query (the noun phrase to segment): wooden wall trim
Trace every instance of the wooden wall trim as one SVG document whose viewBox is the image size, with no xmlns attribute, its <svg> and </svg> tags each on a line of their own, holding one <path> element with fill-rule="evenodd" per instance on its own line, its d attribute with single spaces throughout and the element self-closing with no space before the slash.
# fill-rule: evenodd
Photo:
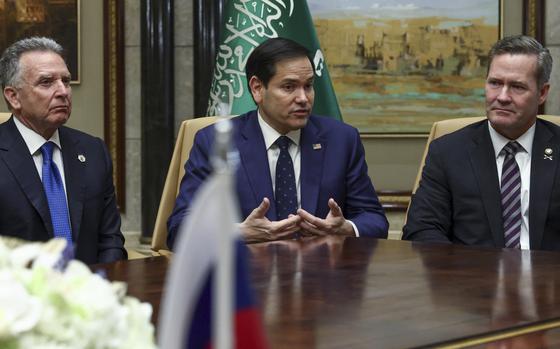
<svg viewBox="0 0 560 349">
<path fill-rule="evenodd" d="M 125 196 L 126 192 L 125 145 L 125 132 L 124 127 L 125 109 L 124 90 L 125 86 L 124 79 L 124 2 L 117 0 L 104 0 L 103 10 L 104 32 L 104 136 L 113 164 L 113 181 L 115 185 L 117 204 L 121 212 L 125 212 L 126 206 Z"/>
<path fill-rule="evenodd" d="M 544 30 L 545 20 L 544 16 L 545 4 L 544 0 L 523 0 L 523 12 L 524 16 L 523 27 L 523 34 L 531 36 L 538 40 L 541 44 L 545 45 L 544 38 L 545 40 Z"/>
</svg>

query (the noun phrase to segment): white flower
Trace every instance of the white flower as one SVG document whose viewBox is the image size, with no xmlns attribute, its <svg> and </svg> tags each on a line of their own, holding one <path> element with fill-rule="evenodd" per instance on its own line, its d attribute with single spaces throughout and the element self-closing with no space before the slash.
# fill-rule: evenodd
<svg viewBox="0 0 560 349">
<path fill-rule="evenodd" d="M 41 304 L 36 298 L 32 297 L 13 274 L 6 270 L 0 270 L 0 338 L 7 338 L 17 336 L 21 333 L 30 330 L 38 323 L 42 309 Z"/>
<path fill-rule="evenodd" d="M 154 341 L 154 328 L 150 321 L 152 310 L 151 305 L 140 302 L 134 298 L 126 296 L 126 284 L 119 282 L 110 282 L 91 272 L 87 266 L 78 261 L 70 261 L 63 272 L 53 268 L 60 264 L 61 252 L 66 244 L 62 241 L 53 241 L 43 244 L 28 244 L 9 250 L 0 238 L 0 347 L 50 349 L 105 349 L 130 348 L 149 349 L 156 348 Z"/>
</svg>

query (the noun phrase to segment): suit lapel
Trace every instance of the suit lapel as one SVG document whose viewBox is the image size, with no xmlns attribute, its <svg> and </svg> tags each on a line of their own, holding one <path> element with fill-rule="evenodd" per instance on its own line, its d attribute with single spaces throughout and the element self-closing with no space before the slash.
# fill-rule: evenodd
<svg viewBox="0 0 560 349">
<path fill-rule="evenodd" d="M 497 173 L 496 160 L 494 150 L 488 129 L 488 122 L 484 121 L 481 125 L 474 130 L 472 147 L 470 147 L 469 154 L 474 173 L 480 189 L 481 196 L 489 225 L 494 241 L 496 247 L 503 247 L 505 243 L 504 241 L 501 208 L 501 198 Z"/>
<path fill-rule="evenodd" d="M 42 184 L 33 159 L 13 120 L 9 120 L 4 126 L 0 139 L 0 153 L 7 166 L 20 186 L 22 191 L 41 218 L 47 232 L 50 237 L 54 237 L 51 219 L 47 201 Z"/>
<path fill-rule="evenodd" d="M 65 180 L 69 211 L 72 230 L 73 240 L 77 241 L 80 230 L 83 209 L 84 195 L 86 188 L 85 182 L 87 158 L 87 154 L 82 151 L 79 146 L 79 141 L 72 139 L 63 126 L 59 131 L 62 149 L 62 155 L 64 166 Z M 78 160 L 79 154 L 85 156 L 85 163 Z"/>
<path fill-rule="evenodd" d="M 313 118 L 310 118 L 307 125 L 302 129 L 300 145 L 301 157 L 301 170 L 300 177 L 301 199 L 301 207 L 310 213 L 314 215 L 316 214 L 319 192 L 323 169 L 323 159 L 327 146 L 326 142 L 321 137 L 319 131 L 313 122 Z"/>
<path fill-rule="evenodd" d="M 238 143 L 241 165 L 254 195 L 255 205 L 252 207 L 257 207 L 261 202 L 264 196 L 269 198 L 271 206 L 266 215 L 271 220 L 276 220 L 277 218 L 274 196 L 272 189 L 272 184 L 268 162 L 267 152 L 262 133 L 258 121 L 256 111 L 250 113 L 245 121 L 240 127 L 240 133 Z"/>
<path fill-rule="evenodd" d="M 547 129 L 545 124 L 537 119 L 531 158 L 531 174 L 530 191 L 529 214 L 530 249 L 540 249 L 542 241 L 546 219 L 548 212 L 549 202 L 557 166 L 559 153 L 558 141 L 554 142 L 552 133 Z M 545 152 L 546 148 L 552 150 L 549 157 L 545 158 Z"/>
</svg>

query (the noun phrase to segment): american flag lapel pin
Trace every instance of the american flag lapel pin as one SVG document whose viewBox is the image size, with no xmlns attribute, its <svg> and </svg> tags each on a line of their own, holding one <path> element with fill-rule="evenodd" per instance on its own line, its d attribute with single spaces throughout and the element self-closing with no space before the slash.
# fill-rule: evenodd
<svg viewBox="0 0 560 349">
<path fill-rule="evenodd" d="M 312 145 L 314 151 L 315 150 L 320 150 L 322 147 L 320 143 L 316 143 Z"/>
</svg>

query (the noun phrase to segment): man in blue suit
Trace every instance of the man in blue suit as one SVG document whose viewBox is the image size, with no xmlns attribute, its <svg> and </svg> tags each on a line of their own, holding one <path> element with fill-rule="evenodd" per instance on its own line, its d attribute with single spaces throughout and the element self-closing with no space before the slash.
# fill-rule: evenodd
<svg viewBox="0 0 560 349">
<path fill-rule="evenodd" d="M 250 91 L 258 109 L 233 118 L 233 139 L 241 158 L 236 177 L 236 185 L 242 217 L 240 228 L 247 242 L 268 241 L 293 237 L 295 233 L 305 236 L 334 234 L 352 236 L 369 236 L 385 238 L 388 232 L 388 223 L 367 173 L 363 147 L 356 129 L 333 119 L 311 115 L 314 98 L 313 80 L 315 71 L 306 48 L 288 39 L 274 38 L 264 42 L 251 53 L 246 64 L 246 74 Z M 214 140 L 214 127 L 208 127 L 197 132 L 189 159 L 185 165 L 185 175 L 182 181 L 174 210 L 168 221 L 168 246 L 172 249 L 180 225 L 189 208 L 198 189 L 212 171 L 209 158 Z"/>
<path fill-rule="evenodd" d="M 123 236 L 120 230 L 120 216 L 116 206 L 110 157 L 103 140 L 63 126 L 70 116 L 72 105 L 70 75 L 62 55 L 62 47 L 51 39 L 34 37 L 21 40 L 8 47 L 0 60 L 0 78 L 4 97 L 12 114 L 11 118 L 0 126 L 0 234 L 33 241 L 44 241 L 57 236 L 64 237 L 73 248 L 75 257 L 87 263 L 110 262 L 127 258 Z"/>
</svg>

